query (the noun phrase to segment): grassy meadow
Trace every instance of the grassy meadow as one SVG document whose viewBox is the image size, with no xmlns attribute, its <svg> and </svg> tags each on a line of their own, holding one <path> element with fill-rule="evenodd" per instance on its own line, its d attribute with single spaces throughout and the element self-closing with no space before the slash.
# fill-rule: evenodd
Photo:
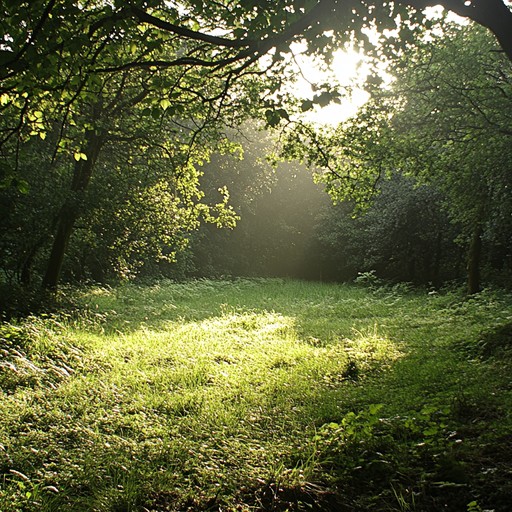
<svg viewBox="0 0 512 512">
<path fill-rule="evenodd" d="M 489 290 L 468 298 L 456 290 L 434 293 L 397 288 L 378 288 L 267 279 L 126 285 L 115 288 L 93 287 L 74 293 L 77 307 L 58 314 L 42 314 L 0 325 L 0 511 L 328 511 L 510 511 L 512 492 L 512 295 Z"/>
</svg>

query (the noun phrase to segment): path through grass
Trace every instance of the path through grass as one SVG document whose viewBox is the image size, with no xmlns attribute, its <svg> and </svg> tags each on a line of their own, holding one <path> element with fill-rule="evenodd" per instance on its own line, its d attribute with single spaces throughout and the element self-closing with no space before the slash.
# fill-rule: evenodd
<svg viewBox="0 0 512 512">
<path fill-rule="evenodd" d="M 371 290 L 349 286 L 268 280 L 243 280 L 142 286 L 129 285 L 114 289 L 93 288 L 81 293 L 81 312 L 39 317 L 1 326 L 0 402 L 0 510 L 89 511 L 276 510 L 508 510 L 512 487 L 511 432 L 511 296 L 487 291 L 469 300 L 454 292 L 441 294 L 404 293 L 396 289 Z"/>
</svg>

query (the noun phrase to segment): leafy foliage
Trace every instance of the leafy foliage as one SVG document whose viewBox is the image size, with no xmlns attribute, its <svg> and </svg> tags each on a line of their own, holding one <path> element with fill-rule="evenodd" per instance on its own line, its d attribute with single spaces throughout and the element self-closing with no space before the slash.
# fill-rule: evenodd
<svg viewBox="0 0 512 512">
<path fill-rule="evenodd" d="M 20 273 L 19 266 L 28 268 L 45 246 L 47 262 L 42 284 L 53 289 L 58 283 L 67 247 L 86 210 L 86 192 L 108 153 L 114 167 L 123 168 L 112 153 L 129 153 L 125 163 L 140 171 L 140 158 L 154 170 L 166 158 L 176 179 L 179 199 L 195 197 L 196 219 L 183 223 L 177 245 L 201 216 L 230 224 L 233 219 L 223 199 L 207 214 L 208 207 L 201 205 L 192 167 L 208 158 L 209 151 L 219 145 L 225 126 L 235 127 L 251 116 L 263 119 L 269 127 L 293 129 L 287 154 L 302 156 L 326 169 L 318 173 L 334 196 L 348 191 L 363 202 L 372 195 L 375 178 L 392 163 L 386 156 L 386 130 L 368 131 L 366 140 L 356 143 L 361 126 L 352 126 L 356 134 L 338 135 L 337 147 L 348 148 L 347 137 L 353 142 L 334 166 L 330 164 L 330 155 L 321 149 L 331 138 L 294 122 L 294 116 L 316 104 L 323 106 L 340 98 L 332 84 L 316 84 L 313 99 L 296 98 L 285 85 L 293 80 L 289 57 L 293 42 L 306 41 L 306 53 L 329 64 L 335 50 L 352 43 L 374 58 L 366 86 L 372 91 L 381 85 L 378 60 L 385 56 L 402 56 L 418 44 L 418 36 L 432 37 L 439 28 L 419 11 L 425 3 L 412 1 L 385 3 L 292 0 L 245 2 L 206 2 L 191 0 L 176 4 L 160 1 L 108 2 L 38 1 L 30 2 L 4 2 L 1 9 L 0 92 L 1 125 L 0 130 L 0 183 L 26 194 L 31 184 L 25 171 L 25 154 L 36 138 L 48 142 L 44 160 L 65 169 L 70 190 L 59 189 L 60 205 L 52 220 L 44 223 L 45 240 L 37 248 L 30 244 L 23 262 L 13 262 L 8 271 Z M 495 0 L 483 10 L 480 5 L 446 5 L 462 15 L 468 16 L 493 31 L 506 53 L 510 51 L 504 31 L 512 12 L 503 2 Z M 148 254 L 164 255 L 153 241 L 165 231 L 177 232 L 164 221 L 154 233 L 140 232 L 142 251 L 120 235 L 115 243 L 130 247 L 130 255 L 109 255 L 106 259 L 122 261 L 117 267 L 139 266 L 142 259 Z M 95 234 L 88 233 L 82 247 L 94 246 L 98 228 Z M 141 179 L 148 187 L 143 194 L 151 194 L 156 180 Z M 174 188 L 166 208 L 176 200 Z M 380 43 L 376 45 L 369 32 L 373 30 Z M 110 233 L 107 241 L 110 248 L 115 246 Z M 303 149 L 304 141 L 310 145 L 310 150 Z"/>
<path fill-rule="evenodd" d="M 323 209 L 315 227 L 315 235 L 319 244 L 319 258 L 322 263 L 325 277 L 338 280 L 353 280 L 358 274 L 373 271 L 378 278 L 399 282 L 439 285 L 444 282 L 460 277 L 460 272 L 457 268 L 459 250 L 453 241 L 458 231 L 455 226 L 451 226 L 447 215 L 442 206 L 442 195 L 432 187 L 416 185 L 414 179 L 396 175 L 389 180 L 383 181 L 379 188 L 380 193 L 373 203 L 365 212 L 354 217 L 352 203 L 344 203 Z"/>
<path fill-rule="evenodd" d="M 417 179 L 419 184 L 428 184 L 438 191 L 452 222 L 460 231 L 457 241 L 466 249 L 468 265 L 468 290 L 475 293 L 480 287 L 479 270 L 484 264 L 506 274 L 508 270 L 510 240 L 501 236 L 509 228 L 510 208 L 509 179 L 510 162 L 510 63 L 501 55 L 487 35 L 474 27 L 444 24 L 442 38 L 431 36 L 418 40 L 406 52 L 394 58 L 394 77 L 388 86 L 373 89 L 371 98 L 356 116 L 341 124 L 334 132 L 325 130 L 319 136 L 307 128 L 290 136 L 287 149 L 290 155 L 307 157 L 310 163 L 327 168 L 318 172 L 318 180 L 326 182 L 328 190 L 338 200 L 355 197 L 364 203 L 378 194 L 378 180 L 401 173 Z M 317 143 L 319 150 L 310 155 L 307 149 L 307 141 Z M 427 226 L 434 227 L 437 222 L 430 218 Z M 412 211 L 404 204 L 402 214 Z M 425 203 L 425 215 L 430 216 Z M 419 239 L 415 246 L 422 247 Z M 454 49 L 464 47 L 463 51 Z"/>
<path fill-rule="evenodd" d="M 230 156 L 217 156 L 204 169 L 203 187 L 212 197 L 219 186 L 227 185 L 232 203 L 241 218 L 233 232 L 206 226 L 193 241 L 186 253 L 188 267 L 184 275 L 210 277 L 226 275 L 241 276 L 290 276 L 309 279 L 352 281 L 361 273 L 374 271 L 381 280 L 440 286 L 443 282 L 463 277 L 462 252 L 453 240 L 461 230 L 451 224 L 444 208 L 442 194 L 429 185 L 418 186 L 415 180 L 397 174 L 390 180 L 383 180 L 379 186 L 380 194 L 366 210 L 354 217 L 353 202 L 344 202 L 333 206 L 323 192 L 321 185 L 314 184 L 305 166 L 280 163 L 275 170 L 261 162 L 261 156 L 275 142 L 269 137 L 260 142 L 261 134 L 248 131 L 239 139 L 245 155 L 242 161 Z"/>
</svg>

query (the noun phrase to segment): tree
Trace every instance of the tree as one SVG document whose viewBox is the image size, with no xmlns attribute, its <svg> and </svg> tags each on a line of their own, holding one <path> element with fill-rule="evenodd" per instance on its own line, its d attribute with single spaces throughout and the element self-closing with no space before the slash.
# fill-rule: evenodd
<svg viewBox="0 0 512 512">
<path fill-rule="evenodd" d="M 83 211 L 71 238 L 64 272 L 75 281 L 90 278 L 102 282 L 110 278 L 129 278 L 138 274 L 156 272 L 162 262 L 175 263 L 178 254 L 187 247 L 190 234 L 199 228 L 200 223 L 222 226 L 232 226 L 237 218 L 228 202 L 230 197 L 223 191 L 213 199 L 205 198 L 199 186 L 200 171 L 192 164 L 181 168 L 179 174 L 166 157 L 155 155 L 153 151 L 137 152 L 130 142 L 105 150 L 98 162 L 98 170 L 93 177 L 85 197 Z"/>
<path fill-rule="evenodd" d="M 503 221 L 512 214 L 512 206 L 509 188 L 512 164 L 510 107 L 512 100 L 512 76 L 510 63 L 495 51 L 495 46 L 485 33 L 474 28 L 455 26 L 448 32 L 450 37 L 434 48 L 419 47 L 412 57 L 413 66 L 407 77 L 399 78 L 394 90 L 400 90 L 407 103 L 403 110 L 393 121 L 394 133 L 408 133 L 412 139 L 406 142 L 406 154 L 415 161 L 416 172 L 422 179 L 433 181 L 444 190 L 449 199 L 449 209 L 452 219 L 463 227 L 462 242 L 468 247 L 468 292 L 473 293 L 480 289 L 480 271 L 484 257 L 484 237 L 493 245 L 488 235 L 491 218 L 498 219 L 494 211 L 509 212 L 502 216 Z M 454 54 L 453 48 L 462 45 L 465 50 Z"/>
<path fill-rule="evenodd" d="M 376 57 L 388 53 L 399 55 L 408 47 L 414 34 L 428 32 L 430 23 L 421 13 L 429 0 L 406 0 L 383 4 L 341 0 L 254 0 L 239 2 L 205 2 L 201 0 L 166 1 L 160 0 L 107 1 L 6 0 L 1 6 L 0 83 L 0 110 L 5 120 L 0 135 L 1 157 L 3 161 L 1 183 L 24 187 L 19 175 L 19 154 L 22 143 L 32 137 L 44 137 L 60 127 L 61 136 L 56 138 L 59 149 L 75 159 L 71 195 L 82 195 L 88 185 L 101 151 L 109 141 L 111 127 L 118 130 L 127 117 L 124 113 L 139 104 L 154 115 L 156 107 L 197 128 L 193 133 L 201 133 L 204 124 L 233 124 L 250 116 L 260 116 L 272 127 L 288 121 L 292 112 L 309 106 L 295 100 L 282 86 L 290 77 L 288 54 L 293 41 L 308 41 L 308 53 L 322 56 L 328 62 L 334 50 L 354 40 Z M 508 56 L 512 56 L 512 13 L 508 4 L 499 0 L 475 0 L 471 2 L 444 0 L 442 5 L 485 26 L 493 32 Z M 76 200 L 71 198 L 63 205 L 57 225 L 55 241 L 44 280 L 45 286 L 54 287 L 58 279 L 64 253 L 79 213 Z M 322 104 L 336 98 L 337 93 L 330 84 L 319 84 L 314 101 Z M 353 192 L 367 195 L 371 182 L 354 182 Z M 367 33 L 374 28 L 381 34 L 381 45 L 373 46 Z M 64 133 L 75 122 L 72 145 L 60 145 L 68 136 Z M 393 39 L 386 36 L 385 29 L 399 29 L 398 36 Z M 124 82 L 134 94 L 125 94 Z M 336 177 L 336 169 L 328 167 L 327 171 Z M 188 142 L 198 142 L 193 134 Z"/>
<path fill-rule="evenodd" d="M 480 271 L 484 257 L 484 240 L 492 247 L 495 243 L 507 247 L 501 254 L 510 254 L 510 240 L 493 241 L 491 233 L 503 232 L 512 212 L 510 192 L 510 170 L 512 166 L 510 119 L 510 103 L 512 99 L 512 79 L 510 63 L 499 53 L 487 34 L 470 26 L 444 25 L 444 38 L 416 43 L 394 63 L 394 80 L 389 87 L 373 89 L 373 96 L 357 117 L 341 125 L 333 135 L 325 134 L 320 142 L 323 148 L 328 148 L 321 157 L 334 168 L 334 173 L 325 177 L 332 191 L 339 197 L 350 193 L 351 178 L 357 184 L 393 174 L 397 170 L 415 177 L 422 182 L 432 184 L 443 192 L 452 221 L 463 229 L 458 241 L 467 248 L 468 276 L 468 292 L 473 293 L 480 289 Z"/>
<path fill-rule="evenodd" d="M 508 56 L 512 58 L 512 13 L 507 2 L 500 0 L 474 0 L 468 3 L 457 0 L 405 0 L 385 3 L 339 0 L 253 0 L 241 2 L 206 2 L 199 0 L 172 2 L 140 0 L 131 2 L 90 0 L 85 2 L 46 0 L 23 1 L 5 0 L 1 13 L 3 38 L 0 53 L 0 88 L 2 109 L 14 110 L 16 121 L 4 132 L 3 143 L 31 122 L 28 116 L 31 110 L 40 111 L 40 104 L 51 98 L 67 96 L 59 108 L 65 112 L 82 95 L 87 82 L 114 73 L 137 69 L 143 70 L 176 68 L 182 70 L 185 91 L 196 101 L 220 106 L 237 80 L 258 73 L 266 73 L 270 79 L 267 89 L 270 94 L 279 89 L 287 75 L 284 54 L 289 53 L 292 41 L 307 40 L 310 53 L 322 54 L 328 60 L 333 50 L 352 40 L 360 41 L 366 50 L 381 53 L 388 47 L 394 50 L 410 41 L 412 32 L 427 29 L 430 23 L 420 13 L 425 6 L 439 4 L 486 27 L 493 32 Z M 288 116 L 282 99 L 266 94 L 259 103 L 271 125 Z M 394 43 L 383 40 L 384 47 L 376 50 L 370 42 L 367 31 L 374 28 L 381 32 L 399 27 L 400 32 Z M 268 54 L 273 58 L 258 68 L 254 65 Z M 206 82 L 223 84 L 220 88 L 210 88 Z M 163 96 L 173 89 L 163 87 Z"/>
<path fill-rule="evenodd" d="M 63 193 L 66 189 L 67 182 L 65 169 L 57 162 L 51 163 L 51 156 L 53 149 L 52 141 L 36 138 L 24 144 L 19 159 L 19 181 L 15 186 L 0 188 L 0 253 L 1 269 L 8 282 L 19 282 L 29 286 L 32 281 L 34 267 L 40 268 L 40 256 L 46 249 L 52 234 L 52 220 L 57 213 L 64 198 Z"/>
<path fill-rule="evenodd" d="M 38 216 L 38 223 L 46 226 L 34 236 L 40 241 L 33 250 L 39 250 L 48 244 L 53 228 L 56 232 L 44 274 L 44 286 L 54 288 L 61 273 L 64 257 L 78 218 L 90 222 L 88 238 L 99 218 L 91 209 L 101 211 L 100 219 L 110 227 L 110 237 L 105 236 L 109 230 L 103 227 L 103 243 L 117 248 L 117 258 L 122 250 L 126 266 L 137 266 L 143 256 L 162 257 L 164 251 L 172 258 L 171 243 L 175 243 L 202 218 L 222 225 L 232 223 L 233 216 L 226 202 L 227 198 L 212 207 L 201 201 L 202 195 L 198 187 L 199 172 L 193 164 L 208 158 L 210 145 L 214 143 L 217 149 L 227 146 L 220 137 L 211 113 L 203 109 L 192 114 L 199 105 L 191 104 L 186 114 L 193 122 L 177 116 L 186 109 L 177 103 L 172 109 L 155 101 L 146 90 L 152 83 L 148 80 L 142 85 L 131 75 L 114 77 L 108 84 L 99 83 L 80 101 L 80 112 L 77 107 L 65 122 L 56 125 L 45 140 L 33 138 L 19 144 L 21 153 L 17 158 L 18 174 L 33 185 L 43 177 L 26 172 L 37 165 L 34 155 L 31 166 L 27 169 L 26 157 L 32 155 L 31 147 L 38 147 L 40 163 L 45 160 L 49 169 L 56 169 L 61 181 L 53 181 L 53 207 L 56 199 L 61 202 L 61 207 L 46 210 L 46 214 Z M 134 222 L 123 229 L 140 238 L 135 245 L 122 236 L 122 230 L 114 235 L 112 228 L 121 222 L 116 220 L 120 205 L 111 203 L 117 199 L 131 206 L 131 210 L 124 207 L 124 220 L 131 218 Z M 91 182 L 111 190 L 103 198 L 103 202 L 89 193 L 88 189 Z M 38 192 L 28 187 L 24 197 L 18 197 L 18 204 L 30 203 L 34 206 Z M 28 232 L 31 217 L 29 213 L 24 219 L 24 240 L 32 242 Z M 117 175 L 124 170 L 124 182 L 130 183 L 129 191 L 123 188 Z M 151 231 L 139 229 L 151 214 Z M 55 155 L 51 145 L 58 139 L 59 150 Z M 162 204 L 151 209 L 158 195 Z M 14 233 L 16 241 L 23 238 Z M 118 198 L 125 191 L 125 197 Z"/>
<path fill-rule="evenodd" d="M 73 162 L 73 175 L 66 198 L 55 220 L 56 232 L 43 281 L 44 287 L 53 288 L 57 285 L 67 247 L 77 220 L 81 214 L 84 198 L 102 151 L 116 145 L 124 144 L 124 151 L 133 154 L 150 152 L 154 161 L 156 155 L 167 160 L 167 180 L 181 185 L 180 195 L 190 197 L 199 194 L 197 187 L 197 174 L 192 165 L 208 157 L 208 146 L 214 142 L 216 147 L 222 144 L 219 128 L 224 123 L 237 123 L 246 112 L 239 113 L 228 97 L 222 98 L 223 108 L 221 113 L 214 102 L 206 105 L 193 100 L 194 95 L 192 85 L 190 91 L 185 86 L 200 78 L 193 75 L 188 77 L 187 84 L 183 82 L 182 73 L 172 69 L 164 73 L 159 70 L 134 70 L 99 76 L 91 75 L 87 81 L 81 85 L 80 93 L 61 119 L 51 116 L 63 106 L 51 99 L 46 100 L 44 112 L 39 110 L 36 117 L 40 124 L 32 135 L 44 135 L 57 132 L 58 147 L 57 154 L 67 155 Z M 249 98 L 257 89 L 257 80 L 252 80 L 250 90 L 234 86 L 231 93 Z M 116 49 L 118 53 L 114 58 L 120 58 L 126 49 L 127 41 L 121 40 Z M 150 166 L 152 159 L 145 158 L 146 164 Z M 215 87 L 213 82 L 210 86 L 211 93 Z M 18 150 L 15 161 L 18 167 Z"/>
<path fill-rule="evenodd" d="M 198 195 L 196 171 L 189 171 L 194 163 L 208 157 L 207 147 L 215 138 L 217 147 L 221 136 L 218 128 L 224 123 L 238 123 L 251 108 L 239 110 L 240 101 L 233 102 L 228 96 L 225 81 L 212 79 L 206 85 L 201 70 L 194 69 L 186 73 L 172 66 L 166 70 L 158 66 L 142 69 L 118 69 L 108 72 L 107 67 L 121 68 L 127 54 L 132 58 L 165 53 L 167 57 L 181 51 L 179 41 L 167 40 L 165 46 L 159 46 L 158 37 L 146 46 L 136 43 L 150 38 L 145 27 L 134 25 L 130 34 L 122 25 L 103 33 L 100 26 L 90 27 L 90 31 L 99 32 L 98 38 L 84 37 L 84 28 L 79 22 L 90 23 L 93 14 L 112 12 L 112 8 L 97 2 L 91 2 L 78 9 L 71 1 L 60 5 L 50 2 L 31 36 L 35 45 L 29 48 L 21 47 L 16 55 L 12 50 L 26 23 L 13 4 L 6 4 L 11 10 L 13 26 L 6 34 L 4 57 L 7 63 L 1 103 L 9 121 L 3 127 L 4 183 L 21 184 L 19 164 L 20 149 L 26 141 L 35 136 L 45 139 L 48 133 L 58 133 L 56 154 L 63 153 L 73 159 L 73 175 L 68 193 L 55 220 L 56 232 L 43 281 L 45 287 L 54 288 L 57 284 L 66 250 L 76 222 L 81 214 L 83 200 L 102 150 L 106 147 L 128 141 L 138 149 L 157 148 L 169 161 L 169 180 L 173 172 L 182 175 L 174 181 L 180 183 L 182 196 Z M 234 98 L 243 97 L 248 103 L 258 91 L 258 79 L 251 79 L 249 86 L 235 84 L 229 89 Z M 29 20 L 41 3 L 22 5 L 22 12 Z M 55 41 L 46 33 L 48 46 L 44 49 L 35 44 L 35 36 L 40 42 L 46 28 Z M 58 50 L 59 69 L 46 77 L 56 57 L 52 50 Z M 30 67 L 23 63 L 28 54 L 37 61 Z M 102 66 L 102 70 L 91 72 L 88 66 Z M 195 176 L 185 187 L 185 175 Z M 42 88 L 38 82 L 44 74 L 45 80 Z M 73 22 L 67 18 L 71 15 L 75 16 Z"/>
<path fill-rule="evenodd" d="M 450 225 L 447 213 L 443 207 L 443 195 L 431 186 L 425 185 L 418 186 L 414 178 L 395 173 L 389 180 L 382 180 L 379 185 L 379 194 L 364 212 L 354 217 L 352 202 L 344 202 L 326 207 L 321 212 L 314 230 L 319 244 L 319 256 L 324 279 L 348 281 L 354 280 L 360 273 L 375 272 L 376 277 L 393 282 L 407 282 L 419 285 L 429 285 L 439 286 L 447 280 L 459 277 L 459 251 L 453 240 L 460 230 Z"/>
</svg>

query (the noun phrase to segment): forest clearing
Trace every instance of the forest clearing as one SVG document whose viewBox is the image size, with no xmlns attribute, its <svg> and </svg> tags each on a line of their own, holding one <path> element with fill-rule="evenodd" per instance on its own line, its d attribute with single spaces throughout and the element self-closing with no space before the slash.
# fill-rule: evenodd
<svg viewBox="0 0 512 512">
<path fill-rule="evenodd" d="M 509 512 L 512 501 L 512 0 L 1 0 L 0 5 L 0 512 L 207 512 Z"/>
<path fill-rule="evenodd" d="M 487 290 L 469 297 L 456 290 L 432 292 L 404 287 L 375 287 L 270 279 L 202 280 L 179 283 L 164 281 L 150 285 L 127 284 L 113 288 L 95 286 L 66 294 L 75 307 L 1 324 L 0 412 L 0 511 L 183 511 L 188 510 L 243 511 L 356 511 L 507 511 L 512 493 L 512 390 L 510 378 L 512 362 L 512 296 L 506 292 Z"/>
</svg>

